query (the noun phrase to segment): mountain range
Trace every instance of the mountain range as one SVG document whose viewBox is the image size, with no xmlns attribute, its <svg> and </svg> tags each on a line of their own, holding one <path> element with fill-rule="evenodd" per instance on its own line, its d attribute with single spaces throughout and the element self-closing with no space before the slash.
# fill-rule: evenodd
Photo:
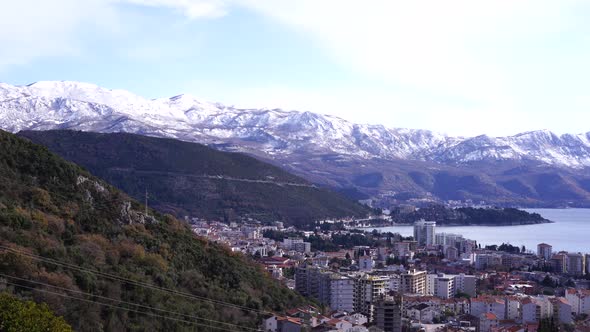
<svg viewBox="0 0 590 332">
<path fill-rule="evenodd" d="M 356 198 L 387 198 L 399 201 L 416 200 L 469 200 L 526 206 L 590 206 L 590 133 L 557 135 L 547 130 L 528 132 L 506 137 L 456 137 L 423 130 L 389 128 L 379 125 L 355 124 L 337 117 L 307 112 L 285 111 L 278 109 L 244 109 L 203 101 L 186 94 L 162 99 L 146 99 L 123 90 L 110 90 L 92 84 L 66 81 L 36 82 L 27 86 L 0 85 L 0 127 L 11 132 L 26 130 L 71 129 L 100 132 L 125 132 L 172 138 L 206 144 L 223 150 L 244 152 L 274 163 L 313 182 L 336 188 Z"/>
</svg>

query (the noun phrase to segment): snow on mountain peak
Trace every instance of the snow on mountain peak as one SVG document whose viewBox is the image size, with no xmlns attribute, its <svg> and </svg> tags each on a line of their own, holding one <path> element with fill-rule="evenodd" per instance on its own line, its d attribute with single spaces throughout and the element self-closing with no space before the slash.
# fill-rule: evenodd
<svg viewBox="0 0 590 332">
<path fill-rule="evenodd" d="M 124 90 L 111 90 L 93 84 L 69 81 L 41 81 L 25 86 L 16 86 L 0 83 L 0 128 L 12 131 L 27 129 L 60 129 L 64 128 L 103 132 L 122 131 L 177 138 L 204 143 L 223 143 L 238 144 L 238 149 L 250 149 L 272 154 L 315 153 L 352 155 L 362 158 L 408 159 L 427 160 L 442 163 L 464 163 L 481 160 L 525 159 L 569 167 L 590 167 L 590 133 L 575 135 L 557 135 L 547 130 L 533 131 L 505 137 L 491 137 L 484 135 L 473 137 L 454 137 L 421 129 L 387 128 L 381 125 L 354 124 L 337 117 L 308 112 L 286 111 L 279 109 L 241 109 L 205 101 L 188 94 L 150 100 Z"/>
</svg>

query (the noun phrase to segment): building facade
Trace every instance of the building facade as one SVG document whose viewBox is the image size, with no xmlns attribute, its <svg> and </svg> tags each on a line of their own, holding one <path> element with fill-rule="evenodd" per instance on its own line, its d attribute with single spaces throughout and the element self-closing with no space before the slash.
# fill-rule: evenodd
<svg viewBox="0 0 590 332">
<path fill-rule="evenodd" d="M 388 296 L 376 301 L 375 308 L 375 322 L 377 327 L 385 332 L 401 332 L 402 330 L 403 295 L 398 294 L 394 296 Z"/>
<path fill-rule="evenodd" d="M 430 246 L 435 245 L 435 234 L 436 222 L 430 221 L 421 220 L 414 223 L 414 238 L 417 242 L 419 246 Z"/>
<path fill-rule="evenodd" d="M 551 259 L 552 255 L 552 246 L 548 244 L 544 243 L 542 243 L 537 245 L 537 256 L 546 260 L 547 261 L 549 261 Z"/>
<path fill-rule="evenodd" d="M 415 294 L 426 295 L 426 289 L 427 271 L 410 270 L 400 275 L 400 292 L 403 293 Z"/>
</svg>

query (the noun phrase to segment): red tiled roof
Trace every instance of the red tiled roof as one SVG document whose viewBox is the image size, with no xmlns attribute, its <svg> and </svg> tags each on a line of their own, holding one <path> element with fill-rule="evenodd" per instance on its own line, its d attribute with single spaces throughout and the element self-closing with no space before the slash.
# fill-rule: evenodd
<svg viewBox="0 0 590 332">
<path fill-rule="evenodd" d="M 487 312 L 489 313 L 485 313 L 482 315 L 484 315 L 486 319 L 491 320 L 497 320 L 497 316 L 495 314 L 491 313 Z"/>
<path fill-rule="evenodd" d="M 328 321 L 324 324 L 326 324 L 334 326 L 340 322 L 342 321 L 339 319 L 332 319 Z"/>
</svg>

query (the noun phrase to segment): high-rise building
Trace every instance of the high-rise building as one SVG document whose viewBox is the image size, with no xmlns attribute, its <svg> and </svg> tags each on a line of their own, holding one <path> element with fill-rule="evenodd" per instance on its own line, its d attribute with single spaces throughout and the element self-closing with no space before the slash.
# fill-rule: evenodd
<svg viewBox="0 0 590 332">
<path fill-rule="evenodd" d="M 354 302 L 355 282 L 352 278 L 334 273 L 330 277 L 330 300 L 329 304 L 331 309 L 337 311 L 345 311 L 351 314 L 354 310 Z"/>
<path fill-rule="evenodd" d="M 375 303 L 375 322 L 377 327 L 385 332 L 401 332 L 402 328 L 403 298 L 401 294 L 395 294 L 397 295 L 384 297 Z"/>
<path fill-rule="evenodd" d="M 436 221 L 429 221 L 421 220 L 414 223 L 414 238 L 420 246 L 429 246 L 435 244 L 435 235 Z"/>
<path fill-rule="evenodd" d="M 447 299 L 454 297 L 455 293 L 455 276 L 443 276 L 438 277 L 436 283 L 434 292 L 436 296 L 440 298 Z"/>
<path fill-rule="evenodd" d="M 373 319 L 373 304 L 375 300 L 386 294 L 390 286 L 390 278 L 387 276 L 372 275 L 365 274 L 355 279 L 355 286 L 354 307 L 355 311 L 361 313 L 366 316 L 371 320 Z"/>
<path fill-rule="evenodd" d="M 584 274 L 584 264 L 585 262 L 584 255 L 580 253 L 569 253 L 565 256 L 567 256 L 566 263 L 566 272 L 571 275 L 580 276 Z"/>
<path fill-rule="evenodd" d="M 322 268 L 315 266 L 308 266 L 302 266 L 297 268 L 295 272 L 295 290 L 304 296 L 311 297 L 320 298 L 320 291 Z"/>
<path fill-rule="evenodd" d="M 546 260 L 550 260 L 552 256 L 552 246 L 548 244 L 544 243 L 541 243 L 537 245 L 537 256 Z"/>
<path fill-rule="evenodd" d="M 321 303 L 330 306 L 331 310 L 352 312 L 355 310 L 354 305 L 356 281 L 351 277 L 343 275 L 315 266 L 308 265 L 308 266 L 297 267 L 295 275 L 295 289 L 301 294 L 308 297 L 312 297 L 316 299 Z"/>
<path fill-rule="evenodd" d="M 561 273 L 565 273 L 567 270 L 567 257 L 565 253 L 563 252 L 559 252 L 561 253 L 555 254 L 553 255 L 550 261 L 554 272 Z"/>
<path fill-rule="evenodd" d="M 435 236 L 435 244 L 438 245 L 445 247 L 452 246 L 452 247 L 456 247 L 458 242 L 459 243 L 465 240 L 462 235 L 458 234 L 448 233 L 441 232 L 443 233 L 436 233 Z"/>
<path fill-rule="evenodd" d="M 420 271 L 413 269 L 415 270 L 410 270 L 400 275 L 400 292 L 403 293 L 417 294 L 426 295 L 426 287 L 427 271 Z"/>
</svg>

